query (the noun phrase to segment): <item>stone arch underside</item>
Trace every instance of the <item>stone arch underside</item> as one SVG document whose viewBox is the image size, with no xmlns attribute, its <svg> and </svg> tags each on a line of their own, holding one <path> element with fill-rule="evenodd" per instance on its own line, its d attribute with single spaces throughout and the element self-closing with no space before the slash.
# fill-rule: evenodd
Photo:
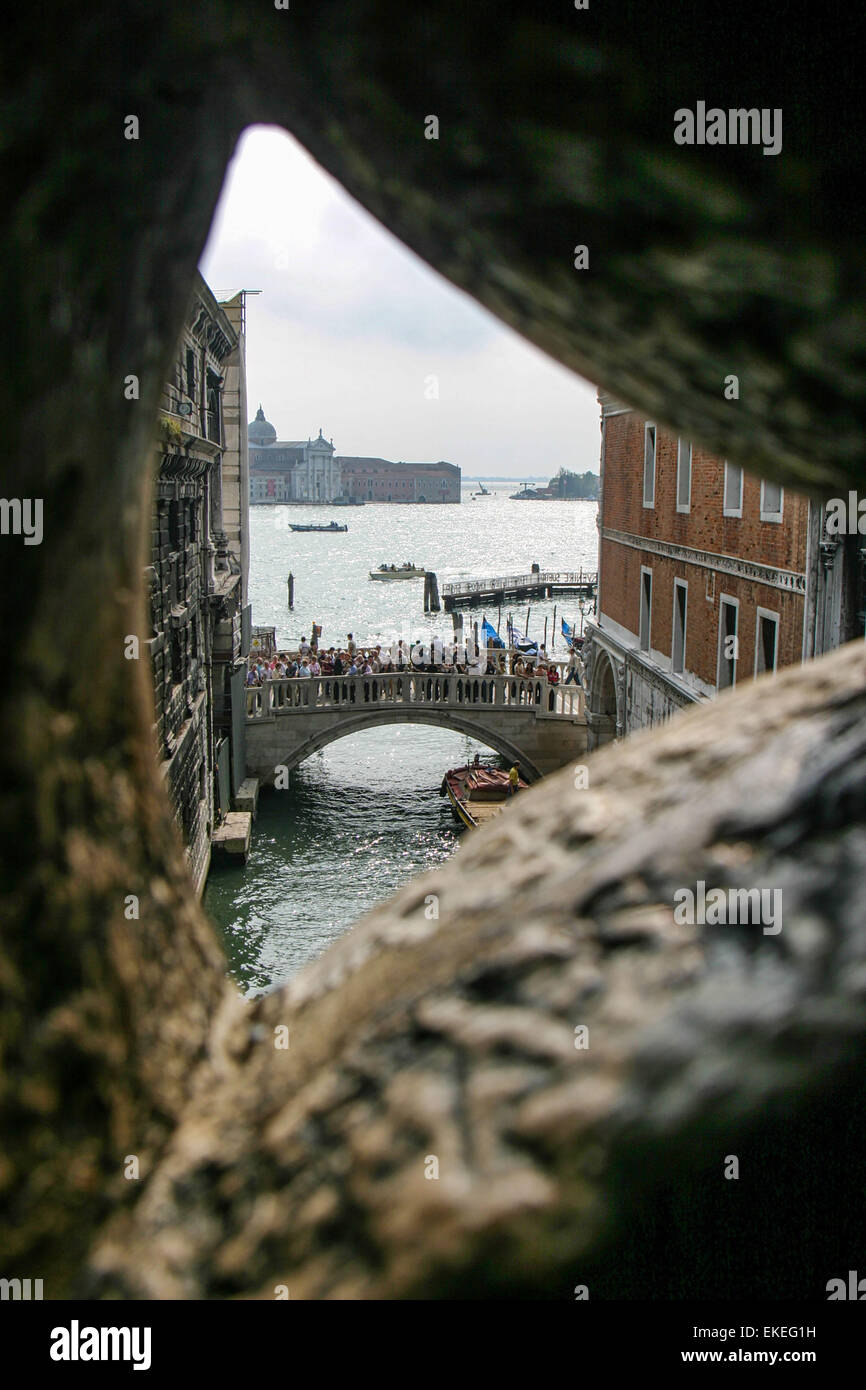
<svg viewBox="0 0 866 1390">
<path fill-rule="evenodd" d="M 587 712 L 588 722 L 592 730 L 594 747 L 598 748 L 615 740 L 617 728 L 621 725 L 621 713 L 618 707 L 618 684 L 613 660 L 604 647 L 598 645 L 594 660 Z"/>
<path fill-rule="evenodd" d="M 591 760 L 590 796 L 563 773 L 514 807 L 523 853 L 494 825 L 439 873 L 379 909 L 289 987 L 247 1008 L 226 986 L 223 959 L 191 891 L 154 761 L 146 663 L 123 659 L 125 634 L 145 632 L 140 585 L 154 417 L 229 156 L 245 124 L 281 124 L 408 246 L 547 352 L 679 433 L 771 479 L 834 496 L 863 485 L 864 207 L 857 152 L 866 147 L 858 35 L 759 0 L 716 7 L 615 6 L 545 7 L 355 0 L 279 13 L 253 0 L 209 8 L 207 26 L 190 25 L 167 0 L 93 1 L 84 24 L 69 6 L 38 26 L 26 6 L 13 9 L 4 29 L 5 220 L 0 257 L 4 310 L 0 496 L 46 498 L 44 544 L 0 546 L 0 618 L 5 644 L 0 738 L 3 1045 L 2 1275 L 44 1274 L 46 1296 L 234 1297 L 290 1285 L 293 1297 L 570 1297 L 577 1267 L 594 1297 L 816 1297 L 866 1242 L 863 1190 L 862 850 L 866 744 L 862 644 L 681 718 Z M 729 932 L 722 953 L 673 937 L 660 910 L 678 887 L 718 872 L 721 840 L 742 845 L 784 891 L 786 940 Z M 674 145 L 672 115 L 688 93 L 727 93 L 736 107 L 745 91 L 785 116 L 784 152 Z M 744 1153 L 764 1183 L 721 1183 L 719 1155 Z M 424 1182 L 424 1153 L 452 1154 L 455 1184 Z M 258 1045 L 263 1031 L 290 1020 L 292 1051 Z M 490 1039 L 526 1064 L 504 1072 L 491 1064 Z M 592 273 L 575 272 L 570 251 L 577 236 L 590 247 Z M 431 925 L 418 894 L 428 885 L 447 907 Z M 139 141 L 123 139 L 121 112 L 143 109 Z M 591 1026 L 589 1052 L 571 1047 L 575 1017 Z M 423 110 L 440 114 L 440 141 L 423 140 Z M 140 1156 L 142 1181 L 123 1181 L 124 1154 Z M 726 372 L 740 380 L 735 401 L 722 391 Z M 376 1143 L 358 1149 L 359 1120 Z"/>
<path fill-rule="evenodd" d="M 396 724 L 416 724 L 469 735 L 520 766 L 526 779 L 531 782 L 539 779 L 542 773 L 517 740 L 507 737 L 484 722 L 458 712 L 400 708 L 333 720 L 292 746 L 286 756 L 277 760 L 291 771 L 314 753 L 331 744 L 366 729 Z M 248 725 L 247 752 L 249 769 L 259 775 L 260 763 L 255 752 L 255 732 L 250 739 L 250 732 L 256 725 Z M 290 716 L 282 723 L 290 725 L 294 716 Z M 268 764 L 268 770 L 272 773 L 273 764 Z"/>
</svg>

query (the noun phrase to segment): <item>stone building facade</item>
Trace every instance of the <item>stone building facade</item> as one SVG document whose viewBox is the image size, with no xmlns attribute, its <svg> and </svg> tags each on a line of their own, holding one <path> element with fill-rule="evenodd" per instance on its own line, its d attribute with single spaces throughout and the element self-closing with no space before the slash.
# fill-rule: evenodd
<svg viewBox="0 0 866 1390">
<path fill-rule="evenodd" d="M 231 807 L 231 797 L 245 774 L 243 681 L 249 629 L 247 586 L 249 552 L 244 313 L 243 295 L 220 305 L 202 278 L 198 277 L 171 376 L 165 384 L 161 405 L 149 566 L 151 635 L 148 644 L 153 668 L 156 736 L 161 770 L 186 849 L 192 879 L 200 893 L 208 873 L 212 832 Z"/>
<path fill-rule="evenodd" d="M 436 463 L 396 463 L 380 458 L 335 455 L 333 440 L 325 440 L 320 427 L 318 438 L 305 441 L 279 441 L 274 427 L 265 417 L 260 403 L 255 419 L 249 424 L 250 504 L 310 503 L 323 504 L 372 501 L 402 503 L 460 503 L 461 473 L 459 467 L 443 461 Z"/>
<path fill-rule="evenodd" d="M 443 460 L 436 463 L 396 463 L 380 458 L 341 456 L 339 460 L 341 467 L 345 493 L 348 498 L 359 501 L 399 503 L 459 503 L 461 499 L 461 469 Z"/>
<path fill-rule="evenodd" d="M 806 598 L 816 583 L 814 516 L 808 499 L 750 475 L 668 431 L 602 392 L 598 395 L 601 407 L 601 498 L 599 512 L 599 592 L 597 621 L 588 625 L 585 647 L 590 748 L 658 722 L 689 703 L 714 698 L 721 689 L 802 660 L 814 647 L 814 600 Z"/>
<path fill-rule="evenodd" d="M 342 496 L 342 481 L 339 461 L 335 457 L 333 442 L 325 439 L 320 429 L 318 438 L 305 441 L 281 441 L 276 439 L 276 429 L 265 419 L 261 403 L 255 418 L 248 427 L 250 463 L 250 502 L 254 504 L 305 502 L 312 503 L 332 503 Z"/>
</svg>

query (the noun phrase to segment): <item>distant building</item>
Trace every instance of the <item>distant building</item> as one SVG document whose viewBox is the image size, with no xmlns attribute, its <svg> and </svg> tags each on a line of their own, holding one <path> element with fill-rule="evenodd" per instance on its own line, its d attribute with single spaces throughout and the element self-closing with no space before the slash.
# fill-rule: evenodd
<svg viewBox="0 0 866 1390">
<path fill-rule="evenodd" d="M 377 502 L 412 503 L 460 503 L 461 470 L 455 465 L 442 461 L 435 463 L 396 463 L 380 458 L 342 456 L 338 459 L 342 472 L 345 495 L 354 500 Z"/>
<path fill-rule="evenodd" d="M 250 424 L 248 430 L 250 461 L 250 503 L 332 502 L 341 496 L 342 486 L 339 460 L 335 459 L 333 442 L 325 440 L 320 429 L 318 439 L 303 441 L 278 441 L 274 427 L 266 420 L 260 403 L 255 419 Z"/>
<path fill-rule="evenodd" d="M 162 394 L 149 570 L 151 636 L 148 642 L 153 668 L 156 737 L 162 773 L 186 849 L 191 876 L 199 893 L 207 875 L 213 829 L 231 807 L 231 800 L 245 774 L 245 673 L 250 614 L 246 598 L 249 550 L 244 314 L 243 293 L 221 305 L 198 275 L 174 366 Z"/>
<path fill-rule="evenodd" d="M 460 468 L 448 463 L 394 463 L 384 459 L 335 455 L 333 442 L 323 438 L 321 427 L 317 439 L 302 441 L 279 441 L 260 404 L 256 416 L 248 428 L 250 468 L 250 500 L 252 504 L 325 503 L 360 501 L 431 503 L 460 502 Z"/>
<path fill-rule="evenodd" d="M 714 698 L 719 691 L 826 650 L 863 632 L 863 566 L 857 536 L 833 542 L 826 537 L 823 507 L 774 483 L 761 480 L 669 432 L 600 391 L 602 429 L 598 617 L 586 630 L 589 744 L 591 748 L 664 719 L 680 707 Z"/>
</svg>

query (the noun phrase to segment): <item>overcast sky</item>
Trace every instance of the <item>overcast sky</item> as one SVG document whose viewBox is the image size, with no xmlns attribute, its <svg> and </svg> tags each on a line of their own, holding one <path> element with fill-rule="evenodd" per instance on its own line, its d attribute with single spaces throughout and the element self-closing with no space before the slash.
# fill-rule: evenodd
<svg viewBox="0 0 866 1390">
<path fill-rule="evenodd" d="M 244 287 L 264 292 L 247 300 L 248 405 L 253 416 L 260 400 L 280 439 L 302 439 L 322 431 L 341 453 L 414 461 L 448 460 L 462 467 L 464 475 L 551 476 L 560 468 L 599 471 L 599 411 L 593 387 L 547 358 L 432 270 L 375 221 L 282 130 L 257 126 L 245 132 L 230 168 L 200 269 L 218 298 Z M 431 376 L 438 379 L 439 399 L 427 399 Z"/>
</svg>

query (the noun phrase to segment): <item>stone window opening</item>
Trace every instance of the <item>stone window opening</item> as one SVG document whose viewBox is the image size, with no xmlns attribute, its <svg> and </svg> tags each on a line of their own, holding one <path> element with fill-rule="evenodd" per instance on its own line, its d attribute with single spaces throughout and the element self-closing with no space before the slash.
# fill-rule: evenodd
<svg viewBox="0 0 866 1390">
<path fill-rule="evenodd" d="M 193 348 L 188 347 L 186 350 L 186 394 L 194 401 L 196 397 L 196 371 L 195 352 Z"/>
<path fill-rule="evenodd" d="M 641 566 L 640 613 L 639 632 L 640 651 L 649 652 L 651 635 L 652 589 L 652 570 Z"/>
<path fill-rule="evenodd" d="M 692 468 L 692 444 L 681 437 L 678 441 L 677 462 L 677 491 L 676 508 L 678 512 L 690 512 Z"/>
<path fill-rule="evenodd" d="M 673 674 L 683 674 L 685 667 L 686 634 L 687 622 L 687 596 L 688 586 L 686 581 L 680 580 L 675 580 L 673 598 L 672 647 L 671 659 Z"/>
<path fill-rule="evenodd" d="M 724 464 L 723 516 L 737 518 L 742 518 L 743 480 L 743 468 L 731 463 L 726 460 Z"/>
<path fill-rule="evenodd" d="M 719 633 L 717 667 L 717 690 L 721 691 L 734 686 L 736 681 L 738 654 L 738 618 L 739 600 L 730 596 L 720 595 Z"/>
<path fill-rule="evenodd" d="M 776 672 L 778 657 L 778 644 L 780 615 L 759 606 L 756 611 L 755 662 L 754 672 L 756 679 L 760 674 Z"/>
<path fill-rule="evenodd" d="M 651 423 L 646 423 L 645 428 L 644 453 L 643 502 L 644 508 L 653 508 L 655 503 L 656 440 L 656 426 Z"/>
<path fill-rule="evenodd" d="M 761 521 L 767 521 L 781 524 L 783 511 L 783 488 L 778 484 L 762 480 L 761 487 L 760 514 Z"/>
</svg>

